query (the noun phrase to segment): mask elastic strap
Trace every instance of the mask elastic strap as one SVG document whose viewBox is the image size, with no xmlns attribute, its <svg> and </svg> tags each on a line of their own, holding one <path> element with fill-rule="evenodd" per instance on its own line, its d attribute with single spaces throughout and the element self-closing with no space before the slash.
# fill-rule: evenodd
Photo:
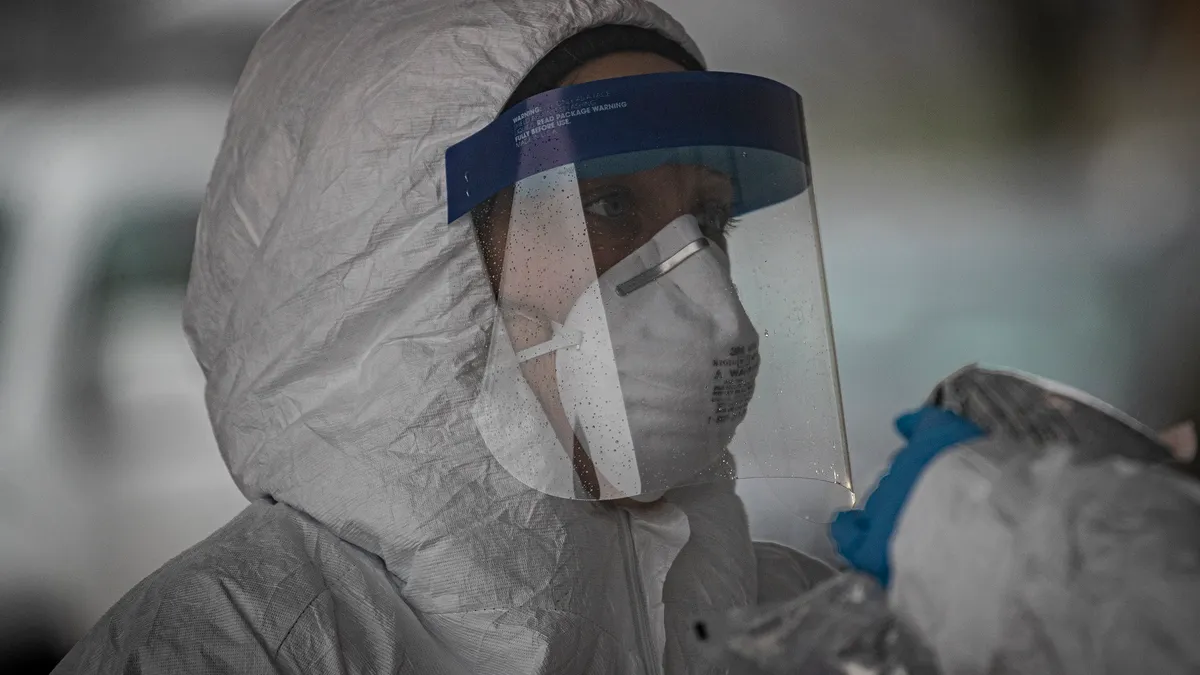
<svg viewBox="0 0 1200 675">
<path fill-rule="evenodd" d="M 519 351 L 516 356 L 520 364 L 555 351 L 579 346 L 583 340 L 583 333 L 577 330 L 567 329 L 562 325 L 556 322 L 551 322 L 554 335 L 550 340 Z"/>
</svg>

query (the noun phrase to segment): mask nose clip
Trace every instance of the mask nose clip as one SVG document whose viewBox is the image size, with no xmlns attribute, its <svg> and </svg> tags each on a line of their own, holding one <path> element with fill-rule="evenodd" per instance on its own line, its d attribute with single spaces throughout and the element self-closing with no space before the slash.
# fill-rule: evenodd
<svg viewBox="0 0 1200 675">
<path fill-rule="evenodd" d="M 701 237 L 686 244 L 678 251 L 660 263 L 640 273 L 616 286 L 616 292 L 619 297 L 624 297 L 664 276 L 680 265 L 686 260 L 702 250 L 709 247 L 711 243 L 707 237 Z"/>
</svg>

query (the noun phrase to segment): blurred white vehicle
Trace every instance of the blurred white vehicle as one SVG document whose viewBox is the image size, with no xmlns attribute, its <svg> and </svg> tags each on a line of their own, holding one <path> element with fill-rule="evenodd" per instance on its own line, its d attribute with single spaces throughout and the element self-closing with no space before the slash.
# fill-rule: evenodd
<svg viewBox="0 0 1200 675">
<path fill-rule="evenodd" d="M 0 113 L 0 609 L 0 622 L 25 623 L 37 610 L 61 626 L 66 640 L 76 637 L 132 586 L 163 563 L 225 523 L 246 504 L 219 458 L 203 402 L 203 378 L 182 333 L 180 310 L 190 262 L 196 217 L 227 115 L 229 90 L 159 87 L 150 90 L 114 92 L 88 100 L 28 102 Z"/>
</svg>

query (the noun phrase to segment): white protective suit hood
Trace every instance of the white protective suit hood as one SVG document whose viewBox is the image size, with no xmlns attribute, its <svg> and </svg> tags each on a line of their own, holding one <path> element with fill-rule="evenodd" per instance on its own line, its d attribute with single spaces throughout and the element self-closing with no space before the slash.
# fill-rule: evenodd
<svg viewBox="0 0 1200 675">
<path fill-rule="evenodd" d="M 207 401 L 223 457 L 248 498 L 267 496 L 301 510 L 351 542 L 397 565 L 415 565 L 414 541 L 444 564 L 449 554 L 437 533 L 487 529 L 488 546 L 518 546 L 521 555 L 532 554 L 514 521 L 559 504 L 530 493 L 500 470 L 482 443 L 469 410 L 480 380 L 494 313 L 494 297 L 473 230 L 447 226 L 443 158 L 445 148 L 491 122 L 520 79 L 558 42 L 588 27 L 613 23 L 653 28 L 695 50 L 678 23 L 649 3 L 631 0 L 515 0 L 472 2 L 438 0 L 395 2 L 314 0 L 301 2 L 267 31 L 242 78 L 201 219 L 185 315 L 186 329 L 208 381 Z"/>
<path fill-rule="evenodd" d="M 618 23 L 656 30 L 700 57 L 681 27 L 661 10 L 642 0 L 302 0 L 263 35 L 243 74 L 201 215 L 184 326 L 207 379 L 207 402 L 220 449 L 235 481 L 252 503 L 240 517 L 132 589 L 62 663 L 57 672 L 179 673 L 194 672 L 583 673 L 710 672 L 686 644 L 684 622 L 694 612 L 754 603 L 761 563 L 773 566 L 763 579 L 803 578 L 803 562 L 770 546 L 755 552 L 733 485 L 717 484 L 676 490 L 660 503 L 637 511 L 546 496 L 514 480 L 487 451 L 470 412 L 487 353 L 495 301 L 473 231 L 447 225 L 443 158 L 446 148 L 491 122 L 517 83 L 557 42 L 592 26 Z M 653 581 L 644 591 L 648 623 L 624 601 L 634 577 Z M 622 547 L 635 543 L 639 552 L 631 569 Z"/>
</svg>

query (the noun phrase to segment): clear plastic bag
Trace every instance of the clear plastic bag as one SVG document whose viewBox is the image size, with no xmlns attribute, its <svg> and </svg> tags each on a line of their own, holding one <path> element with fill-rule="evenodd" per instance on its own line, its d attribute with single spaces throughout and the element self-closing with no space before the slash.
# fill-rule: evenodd
<svg viewBox="0 0 1200 675">
<path fill-rule="evenodd" d="M 873 578 L 855 573 L 845 573 L 831 578 L 803 596 L 787 602 L 742 609 L 700 618 L 693 626 L 693 639 L 698 640 L 713 663 L 736 675 L 831 675 L 835 674 L 872 675 L 935 675 L 939 673 L 933 654 L 916 633 L 888 608 L 886 593 Z"/>
</svg>

